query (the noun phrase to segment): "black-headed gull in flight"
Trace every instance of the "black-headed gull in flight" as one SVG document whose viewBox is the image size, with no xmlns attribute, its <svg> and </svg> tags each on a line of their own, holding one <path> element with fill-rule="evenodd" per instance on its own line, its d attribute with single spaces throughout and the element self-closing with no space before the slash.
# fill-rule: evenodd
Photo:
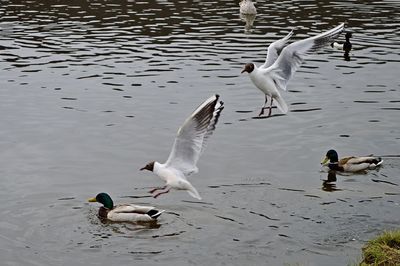
<svg viewBox="0 0 400 266">
<path fill-rule="evenodd" d="M 289 108 L 280 94 L 279 89 L 286 91 L 287 84 L 304 60 L 307 53 L 318 49 L 332 42 L 344 29 L 344 22 L 338 26 L 330 30 L 315 36 L 294 42 L 285 47 L 285 45 L 293 33 L 293 29 L 288 35 L 281 39 L 274 42 L 269 46 L 265 63 L 258 68 L 254 63 L 247 63 L 244 67 L 241 73 L 248 72 L 251 80 L 257 88 L 261 90 L 265 95 L 265 103 L 260 112 L 259 116 L 263 115 L 265 109 L 269 108 L 269 116 L 271 115 L 271 111 L 273 100 L 275 100 L 278 108 L 282 113 L 287 113 Z M 271 99 L 270 106 L 266 107 L 268 100 L 268 95 Z"/>
<path fill-rule="evenodd" d="M 152 196 L 155 198 L 162 194 L 168 193 L 171 188 L 179 190 L 185 190 L 194 198 L 202 200 L 198 192 L 187 179 L 190 174 L 198 172 L 197 163 L 201 154 L 205 148 L 207 140 L 212 134 L 216 126 L 220 114 L 224 107 L 222 101 L 219 101 L 219 95 L 213 95 L 201 104 L 185 121 L 178 131 L 171 152 L 167 161 L 163 164 L 154 161 L 149 163 L 139 170 L 148 170 L 153 172 L 166 182 L 165 186 L 151 190 L 150 193 L 157 192 Z"/>
</svg>

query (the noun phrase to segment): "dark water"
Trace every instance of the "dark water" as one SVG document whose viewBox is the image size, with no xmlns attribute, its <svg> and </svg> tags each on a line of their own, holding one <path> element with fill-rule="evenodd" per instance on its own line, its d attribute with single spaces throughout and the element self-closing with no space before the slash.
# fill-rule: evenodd
<svg viewBox="0 0 400 266">
<path fill-rule="evenodd" d="M 4 1 L 0 2 L 0 122 L 0 175 L 1 184 L 0 256 L 3 265 L 242 265 L 346 265 L 360 259 L 360 247 L 371 237 L 387 229 L 398 228 L 400 216 L 400 142 L 399 21 L 400 1 L 270 1 L 257 3 L 258 13 L 251 28 L 239 17 L 238 2 L 232 1 Z M 294 40 L 329 29 L 346 20 L 354 38 L 350 61 L 345 61 L 342 53 L 329 47 L 309 57 L 283 94 L 291 109 L 287 115 L 255 120 L 264 97 L 240 71 L 245 62 L 263 63 L 268 43 L 284 36 L 291 27 L 298 27 Z M 176 130 L 191 111 L 213 93 L 219 93 L 226 106 L 216 132 L 199 163 L 200 172 L 190 179 L 205 200 L 197 203 L 184 192 L 174 192 L 157 199 L 145 197 L 149 188 L 163 183 L 157 177 L 137 170 L 153 158 L 162 162 L 167 158 Z M 156 225 L 103 224 L 96 217 L 97 205 L 88 205 L 85 200 L 102 191 L 110 193 L 116 202 L 132 202 L 154 205 L 167 210 Z M 338 175 L 334 183 L 324 181 L 329 174 L 320 171 L 319 161 L 329 148 L 336 148 L 341 155 L 374 153 L 386 157 L 381 169 L 362 175 Z"/>
</svg>

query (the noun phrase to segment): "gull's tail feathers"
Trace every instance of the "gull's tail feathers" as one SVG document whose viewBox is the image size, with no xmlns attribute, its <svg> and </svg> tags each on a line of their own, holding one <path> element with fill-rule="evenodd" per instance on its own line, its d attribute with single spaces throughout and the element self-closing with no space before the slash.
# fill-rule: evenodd
<svg viewBox="0 0 400 266">
<path fill-rule="evenodd" d="M 196 189 L 191 185 L 190 184 L 187 191 L 189 195 L 199 200 L 201 200 L 202 199 L 200 195 Z"/>
<path fill-rule="evenodd" d="M 287 113 L 289 109 L 286 103 L 282 97 L 279 96 L 275 98 L 274 99 L 275 104 L 280 111 L 284 114 L 286 114 Z"/>
</svg>

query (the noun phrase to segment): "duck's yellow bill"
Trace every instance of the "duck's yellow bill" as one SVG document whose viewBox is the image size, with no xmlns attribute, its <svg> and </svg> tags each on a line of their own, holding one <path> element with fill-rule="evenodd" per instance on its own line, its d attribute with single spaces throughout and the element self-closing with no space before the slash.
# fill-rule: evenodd
<svg viewBox="0 0 400 266">
<path fill-rule="evenodd" d="M 327 163 L 329 160 L 328 156 L 327 158 L 326 156 L 322 162 L 321 160 L 321 165 L 323 165 L 327 164 Z"/>
<path fill-rule="evenodd" d="M 90 198 L 89 197 L 88 202 L 97 202 L 96 198 Z"/>
</svg>

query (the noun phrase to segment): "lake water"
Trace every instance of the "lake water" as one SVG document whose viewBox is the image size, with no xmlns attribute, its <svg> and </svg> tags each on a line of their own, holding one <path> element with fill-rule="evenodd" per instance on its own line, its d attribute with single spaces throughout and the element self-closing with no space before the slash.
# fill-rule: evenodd
<svg viewBox="0 0 400 266">
<path fill-rule="evenodd" d="M 258 12 L 252 27 L 240 18 L 238 1 L 159 0 L 153 1 L 11 1 L 0 1 L 0 122 L 0 187 L 0 256 L 2 265 L 342 265 L 359 261 L 362 246 L 367 240 L 384 230 L 398 228 L 400 217 L 400 152 L 399 1 L 257 1 Z M 263 63 L 268 44 L 284 36 L 292 27 L 297 27 L 294 41 L 329 29 L 345 21 L 353 34 L 350 61 L 345 61 L 342 53 L 329 47 L 309 56 L 283 93 L 291 112 L 282 116 L 276 108 L 271 119 L 255 119 L 265 97 L 252 85 L 247 74 L 239 75 L 245 62 Z M 157 199 L 152 199 L 146 191 L 163 183 L 154 174 L 137 170 L 151 160 L 164 162 L 168 156 L 177 129 L 188 115 L 204 100 L 217 92 L 226 104 L 217 129 L 199 163 L 200 172 L 189 179 L 204 199 L 199 203 L 184 192 L 174 191 Z M 96 217 L 98 204 L 88 204 L 85 200 L 103 191 L 109 193 L 117 203 L 129 202 L 152 205 L 167 210 L 154 225 L 115 224 L 103 223 Z M 382 155 L 385 163 L 380 169 L 363 175 L 338 175 L 335 184 L 324 182 L 328 174 L 321 171 L 319 163 L 329 148 L 334 148 L 342 155 Z"/>
</svg>

